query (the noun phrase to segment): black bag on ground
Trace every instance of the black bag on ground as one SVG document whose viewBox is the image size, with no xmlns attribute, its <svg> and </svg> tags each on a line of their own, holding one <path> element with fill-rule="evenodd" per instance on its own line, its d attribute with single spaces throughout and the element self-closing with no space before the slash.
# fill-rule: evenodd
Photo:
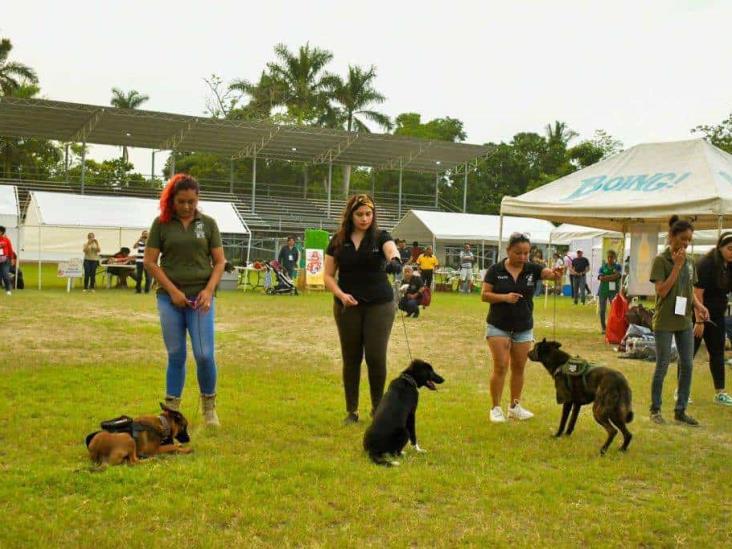
<svg viewBox="0 0 732 549">
<path fill-rule="evenodd" d="M 641 304 L 630 307 L 626 314 L 626 318 L 630 324 L 634 324 L 638 326 L 642 326 L 652 330 L 653 328 L 652 323 L 654 311 L 646 308 Z"/>
</svg>

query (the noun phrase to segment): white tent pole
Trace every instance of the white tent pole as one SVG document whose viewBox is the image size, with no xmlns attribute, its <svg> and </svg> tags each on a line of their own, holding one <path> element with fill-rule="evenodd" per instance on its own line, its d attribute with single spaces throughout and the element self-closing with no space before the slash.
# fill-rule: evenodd
<svg viewBox="0 0 732 549">
<path fill-rule="evenodd" d="M 718 240 L 721 236 L 723 224 L 723 216 L 720 214 L 718 217 Z"/>
<path fill-rule="evenodd" d="M 20 266 L 21 239 L 20 218 L 21 220 L 20 204 L 18 198 L 17 188 L 18 187 L 14 186 L 14 190 L 16 206 L 16 231 L 17 236 L 16 245 L 16 259 L 14 285 L 15 290 L 17 291 Z"/>
<path fill-rule="evenodd" d="M 552 235 L 550 231 L 550 233 L 547 257 L 548 261 L 553 261 L 552 248 Z M 548 282 L 544 285 L 545 289 L 544 309 L 546 309 L 548 304 Z"/>
<path fill-rule="evenodd" d="M 469 163 L 465 162 L 464 167 L 464 178 L 463 201 L 463 213 L 466 213 L 467 201 L 468 176 L 468 164 Z"/>
</svg>

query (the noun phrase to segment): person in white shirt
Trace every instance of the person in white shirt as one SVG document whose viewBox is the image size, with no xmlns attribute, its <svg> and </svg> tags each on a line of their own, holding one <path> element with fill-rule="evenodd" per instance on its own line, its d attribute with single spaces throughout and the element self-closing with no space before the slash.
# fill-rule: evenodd
<svg viewBox="0 0 732 549">
<path fill-rule="evenodd" d="M 460 266 L 460 278 L 461 282 L 460 289 L 460 293 L 471 293 L 473 285 L 473 265 L 476 260 L 476 256 L 472 253 L 470 244 L 466 243 L 464 246 L 464 250 L 461 251 L 459 256 Z"/>
</svg>

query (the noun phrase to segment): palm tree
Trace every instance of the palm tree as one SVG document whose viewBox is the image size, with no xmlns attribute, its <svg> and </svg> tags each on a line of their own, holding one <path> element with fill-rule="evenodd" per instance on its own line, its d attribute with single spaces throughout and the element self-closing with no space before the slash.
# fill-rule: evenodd
<svg viewBox="0 0 732 549">
<path fill-rule="evenodd" d="M 382 113 L 368 109 L 369 105 L 382 103 L 387 99 L 372 86 L 376 76 L 376 70 L 373 65 L 366 70 L 357 66 L 349 66 L 348 77 L 346 81 L 337 76 L 331 77 L 332 85 L 330 94 L 337 107 L 329 110 L 327 114 L 331 121 L 335 121 L 338 126 L 345 125 L 346 131 L 371 132 L 364 120 L 368 120 L 387 130 L 391 129 L 392 123 L 389 117 Z M 343 190 L 344 196 L 348 196 L 350 183 L 351 166 L 346 165 L 343 170 Z"/>
<path fill-rule="evenodd" d="M 24 83 L 33 84 L 38 84 L 38 78 L 34 70 L 27 66 L 21 63 L 8 61 L 9 54 L 12 49 L 11 40 L 4 38 L 0 40 L 0 91 L 2 95 L 11 95 L 13 91 L 21 87 Z"/>
<path fill-rule="evenodd" d="M 550 123 L 545 126 L 547 143 L 551 146 L 554 145 L 562 145 L 564 148 L 573 138 L 578 136 L 578 133 L 568 127 L 566 123 L 558 121 L 555 121 L 553 127 Z"/>
<path fill-rule="evenodd" d="M 328 107 L 329 99 L 328 91 L 335 86 L 334 76 L 324 71 L 326 65 L 332 60 L 333 56 L 331 52 L 316 47 L 312 47 L 308 44 L 299 48 L 297 55 L 292 52 L 283 44 L 276 45 L 274 51 L 279 61 L 267 63 L 269 76 L 277 87 L 277 100 L 286 107 L 290 116 L 295 120 L 298 125 L 316 121 Z"/>
<path fill-rule="evenodd" d="M 125 109 L 135 109 L 145 102 L 149 100 L 149 96 L 142 94 L 136 90 L 132 90 L 126 93 L 116 87 L 112 89 L 112 97 L 110 104 L 115 107 Z M 122 159 L 126 162 L 128 162 L 128 149 L 125 144 L 122 148 Z"/>
<path fill-rule="evenodd" d="M 275 107 L 284 104 L 284 101 L 287 96 L 287 91 L 285 85 L 280 81 L 274 78 L 266 72 L 262 71 L 258 83 L 253 83 L 247 80 L 241 79 L 234 80 L 229 87 L 230 90 L 239 91 L 250 98 L 249 102 L 244 108 L 235 110 L 232 114 L 233 117 L 242 118 L 267 119 Z"/>
</svg>

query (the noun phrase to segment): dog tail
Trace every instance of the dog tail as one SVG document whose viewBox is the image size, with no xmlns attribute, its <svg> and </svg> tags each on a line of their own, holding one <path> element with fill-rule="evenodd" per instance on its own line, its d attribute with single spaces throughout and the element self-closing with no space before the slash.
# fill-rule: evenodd
<svg viewBox="0 0 732 549">
<path fill-rule="evenodd" d="M 92 433 L 88 434 L 85 440 L 86 447 L 89 448 L 91 442 L 95 435 L 101 432 L 102 431 L 96 431 Z"/>
</svg>

